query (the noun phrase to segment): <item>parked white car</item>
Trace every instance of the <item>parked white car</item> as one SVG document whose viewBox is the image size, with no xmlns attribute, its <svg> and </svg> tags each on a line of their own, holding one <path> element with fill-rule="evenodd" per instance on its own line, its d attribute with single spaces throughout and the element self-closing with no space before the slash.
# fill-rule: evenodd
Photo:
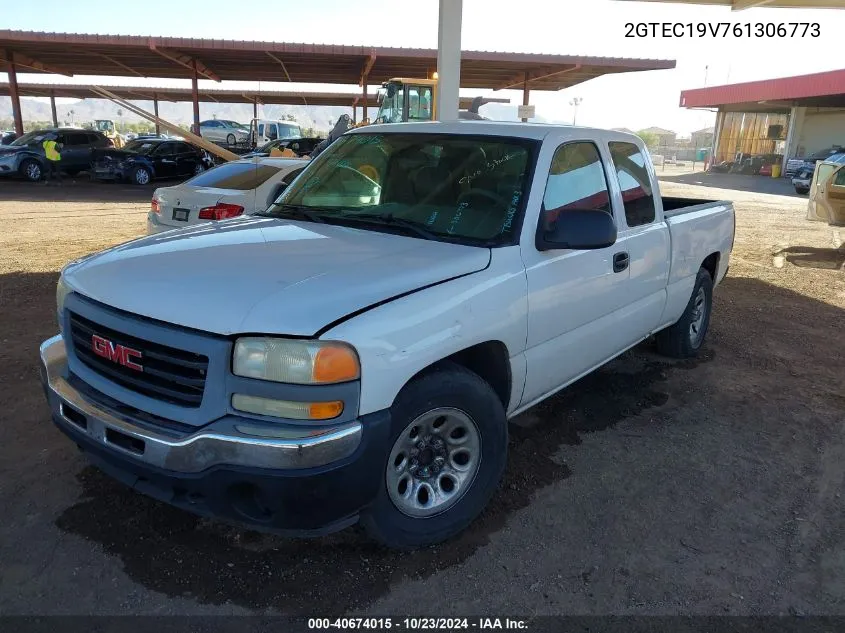
<svg viewBox="0 0 845 633">
<path fill-rule="evenodd" d="M 308 163 L 307 159 L 258 158 L 229 162 L 210 169 L 179 185 L 158 188 L 154 191 L 147 223 L 147 233 L 152 234 L 209 221 L 221 220 L 266 210 L 285 188 Z"/>
<path fill-rule="evenodd" d="M 232 145 L 245 142 L 249 139 L 250 133 L 249 127 L 234 121 L 213 119 L 200 122 L 200 134 L 203 138 L 216 143 L 222 143 L 228 145 Z"/>
<path fill-rule="evenodd" d="M 199 514 L 300 535 L 322 534 L 361 522 L 372 538 L 398 548 L 430 545 L 457 534 L 479 515 L 495 493 L 508 461 L 508 421 L 653 334 L 659 351 L 674 357 L 693 357 L 701 348 L 708 328 L 714 290 L 728 270 L 735 228 L 731 202 L 663 197 L 641 139 L 631 134 L 567 126 L 464 121 L 366 126 L 347 133 L 311 162 L 264 214 L 139 239 L 67 265 L 57 283 L 59 334 L 41 344 L 41 375 L 55 424 L 107 473 L 156 498 Z"/>
</svg>

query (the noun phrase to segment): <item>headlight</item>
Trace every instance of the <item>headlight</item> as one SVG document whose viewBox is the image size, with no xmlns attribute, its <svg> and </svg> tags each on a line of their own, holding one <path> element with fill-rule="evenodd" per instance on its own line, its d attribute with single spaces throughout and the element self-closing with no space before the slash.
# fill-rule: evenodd
<svg viewBox="0 0 845 633">
<path fill-rule="evenodd" d="M 354 380 L 360 377 L 360 364 L 355 350 L 350 346 L 339 342 L 268 338 L 249 338 L 237 339 L 233 357 L 233 374 L 245 377 L 278 382 L 298 384 L 330 384 Z"/>
<path fill-rule="evenodd" d="M 67 285 L 62 276 L 60 276 L 57 284 L 56 293 L 57 314 L 60 327 L 62 323 L 62 313 L 66 297 L 71 291 L 70 287 Z"/>
</svg>

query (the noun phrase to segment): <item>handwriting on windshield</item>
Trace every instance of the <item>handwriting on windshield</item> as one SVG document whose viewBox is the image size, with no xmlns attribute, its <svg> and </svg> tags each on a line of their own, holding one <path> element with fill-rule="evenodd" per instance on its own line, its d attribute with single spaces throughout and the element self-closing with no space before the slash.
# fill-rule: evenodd
<svg viewBox="0 0 845 633">
<path fill-rule="evenodd" d="M 504 163 L 520 155 L 516 153 L 508 153 L 502 157 L 487 162 L 484 167 L 479 169 L 472 173 L 464 176 L 459 181 L 460 184 L 465 184 L 469 185 L 478 177 L 484 174 L 492 171 Z"/>
</svg>

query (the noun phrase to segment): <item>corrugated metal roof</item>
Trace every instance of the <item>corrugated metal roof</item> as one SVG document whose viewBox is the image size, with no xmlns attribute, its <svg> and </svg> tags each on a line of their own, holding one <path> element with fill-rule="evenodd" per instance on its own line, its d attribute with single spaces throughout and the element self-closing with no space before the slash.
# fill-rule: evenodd
<svg viewBox="0 0 845 633">
<path fill-rule="evenodd" d="M 271 81 L 305 83 L 358 84 L 364 71 L 368 71 L 369 83 L 379 83 L 395 76 L 428 77 L 436 68 L 437 51 L 433 49 L 400 48 L 297 43 L 112 35 L 56 33 L 0 30 L 0 58 L 10 50 L 21 72 L 54 72 L 65 74 L 175 78 L 189 78 L 193 75 L 192 62 L 196 60 L 201 76 L 216 80 Z M 527 72 L 531 90 L 559 90 L 608 73 L 639 71 L 675 68 L 675 60 L 636 59 L 519 53 L 492 51 L 462 51 L 461 87 L 495 89 L 520 88 Z"/>
<path fill-rule="evenodd" d="M 703 107 L 716 107 L 734 104 L 759 104 L 759 102 L 800 102 L 795 105 L 813 105 L 815 100 L 822 99 L 817 103 L 823 103 L 825 98 L 845 95 L 845 70 L 830 71 L 806 75 L 717 86 L 682 91 L 680 97 L 680 106 L 688 108 Z M 799 103 L 806 99 L 808 103 Z"/>
</svg>

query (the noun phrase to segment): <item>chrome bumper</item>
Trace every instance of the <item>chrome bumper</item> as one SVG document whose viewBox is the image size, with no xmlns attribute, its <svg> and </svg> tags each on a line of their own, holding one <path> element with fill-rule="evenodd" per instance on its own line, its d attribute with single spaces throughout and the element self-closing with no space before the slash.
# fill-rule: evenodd
<svg viewBox="0 0 845 633">
<path fill-rule="evenodd" d="M 42 380 L 55 422 L 75 434 L 82 434 L 118 453 L 147 464 L 179 473 L 197 473 L 214 466 L 227 465 L 269 469 L 302 469 L 322 466 L 352 455 L 361 443 L 362 424 L 355 421 L 332 427 L 314 428 L 268 423 L 236 416 L 226 416 L 185 437 L 177 439 L 151 431 L 124 414 L 104 408 L 101 404 L 93 402 L 67 381 L 67 354 L 63 338 L 58 335 L 45 341 L 40 348 Z M 131 439 L 132 451 L 114 441 L 125 443 L 126 435 Z M 67 416 L 67 406 L 75 411 L 70 414 L 76 421 Z M 80 422 L 80 413 L 84 418 L 84 429 Z"/>
</svg>

